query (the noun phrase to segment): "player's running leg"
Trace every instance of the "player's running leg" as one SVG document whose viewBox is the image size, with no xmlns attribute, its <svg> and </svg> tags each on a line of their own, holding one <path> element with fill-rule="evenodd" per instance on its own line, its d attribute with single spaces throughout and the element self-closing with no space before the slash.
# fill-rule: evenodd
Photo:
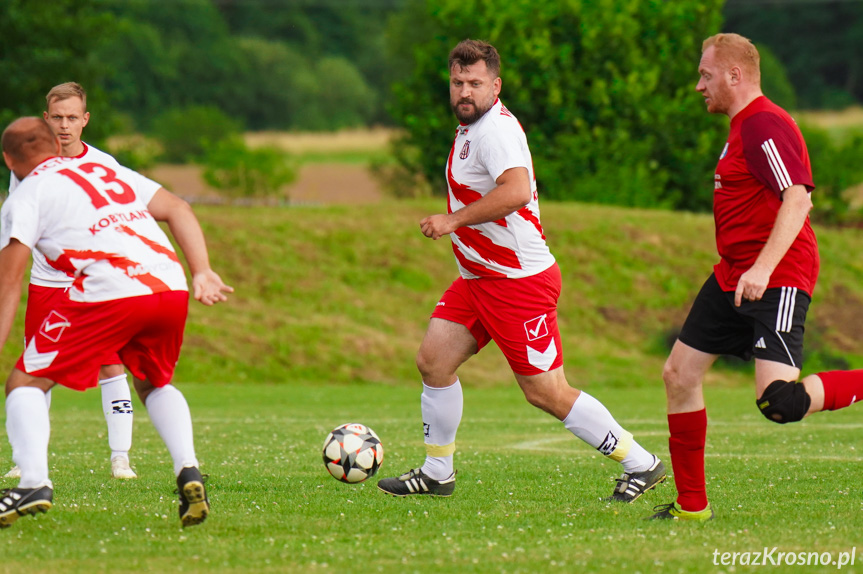
<svg viewBox="0 0 863 574">
<path fill-rule="evenodd" d="M 49 510 L 53 503 L 53 486 L 48 476 L 48 445 L 50 434 L 50 424 L 45 392 L 40 388 L 29 386 L 13 386 L 6 398 L 7 433 L 13 453 L 13 460 L 21 471 L 21 479 L 17 487 L 4 490 L 0 496 L 0 528 L 7 528 L 21 516 Z M 19 377 L 15 374 L 25 375 L 15 369 L 10 379 Z M 7 381 L 7 390 L 11 387 Z"/>
<path fill-rule="evenodd" d="M 635 441 L 632 434 L 625 430 L 614 418 L 605 406 L 593 397 L 570 386 L 566 380 L 562 367 L 536 375 L 515 375 L 529 403 L 560 419 L 569 431 L 607 457 L 623 464 L 623 473 L 609 499 L 630 503 L 666 479 L 665 467 L 660 460 Z"/>
<path fill-rule="evenodd" d="M 12 468 L 4 475 L 4 478 L 21 479 L 21 472 L 19 467 L 17 464 L 13 464 Z M 45 397 L 46 407 L 50 410 L 52 392 L 50 388 L 44 393 Z"/>
<path fill-rule="evenodd" d="M 427 332 L 417 356 L 417 365 L 423 378 L 423 392 L 421 398 L 424 438 L 427 454 L 425 462 L 420 468 L 412 469 L 400 476 L 381 479 L 377 485 L 382 491 L 395 496 L 422 494 L 445 496 L 451 495 L 455 486 L 455 471 L 453 465 L 456 433 L 462 417 L 463 403 L 461 384 L 455 373 L 458 367 L 477 351 L 477 341 L 467 328 L 460 324 L 439 318 L 431 318 Z"/>
<path fill-rule="evenodd" d="M 848 407 L 863 399 L 863 370 L 849 370 L 847 371 L 832 371 L 819 373 L 807 376 L 802 381 L 811 399 L 811 403 L 807 415 L 816 412 L 837 410 Z"/>
<path fill-rule="evenodd" d="M 107 425 L 109 446 L 111 450 L 111 470 L 113 478 L 126 479 L 133 479 L 138 477 L 130 465 L 129 452 L 132 442 L 133 422 L 133 409 L 130 390 L 127 377 L 121 365 L 105 365 L 100 374 L 100 386 L 103 410 Z"/>
<path fill-rule="evenodd" d="M 622 464 L 623 472 L 608 500 L 624 502 L 633 502 L 646 492 L 654 488 L 666 480 L 665 466 L 660 459 L 643 448 L 614 418 L 604 405 L 583 390 L 574 403 L 570 412 L 562 422 L 569 431 L 595 448 L 606 457 Z"/>
<path fill-rule="evenodd" d="M 701 352 L 677 340 L 671 352 L 663 372 L 668 403 L 669 447 L 674 478 L 678 493 L 677 501 L 655 507 L 655 513 L 649 519 L 676 519 L 702 521 L 711 519 L 714 515 L 707 498 L 705 475 L 705 452 L 707 420 L 702 388 L 702 379 L 718 356 Z"/>
<path fill-rule="evenodd" d="M 172 458 L 174 472 L 177 477 L 178 493 L 180 501 L 179 513 L 183 526 L 199 524 L 205 520 L 211 511 L 204 483 L 206 478 L 198 469 L 199 464 L 195 454 L 191 416 L 188 405 L 182 393 L 171 384 L 141 393 L 150 384 L 136 379 L 135 383 L 140 394 L 145 394 L 142 400 L 157 431 L 164 442 Z"/>
</svg>

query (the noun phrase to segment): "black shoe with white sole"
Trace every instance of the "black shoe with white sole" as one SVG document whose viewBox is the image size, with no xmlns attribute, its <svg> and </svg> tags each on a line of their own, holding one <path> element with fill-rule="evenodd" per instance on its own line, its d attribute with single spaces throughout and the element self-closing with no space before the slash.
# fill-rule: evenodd
<svg viewBox="0 0 863 574">
<path fill-rule="evenodd" d="M 424 473 L 418 467 L 398 477 L 381 479 L 378 483 L 378 488 L 384 492 L 391 495 L 401 497 L 412 495 L 427 495 L 447 497 L 453 494 L 455 486 L 455 472 L 445 479 L 439 481 L 431 478 Z"/>
<path fill-rule="evenodd" d="M 13 488 L 4 490 L 0 496 L 0 528 L 7 528 L 21 516 L 47 512 L 53 505 L 53 490 L 51 486 L 46 485 L 41 487 L 31 488 Z"/>
<path fill-rule="evenodd" d="M 629 473 L 624 472 L 620 478 L 616 479 L 617 484 L 611 497 L 607 498 L 608 501 L 616 501 L 630 503 L 638 499 L 641 495 L 655 487 L 666 480 L 666 471 L 664 465 L 658 458 L 654 456 L 654 462 L 646 471 Z"/>
</svg>

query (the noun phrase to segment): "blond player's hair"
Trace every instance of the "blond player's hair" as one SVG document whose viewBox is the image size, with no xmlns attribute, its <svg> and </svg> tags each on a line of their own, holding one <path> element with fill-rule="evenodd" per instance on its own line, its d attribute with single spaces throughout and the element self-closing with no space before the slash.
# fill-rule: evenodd
<svg viewBox="0 0 863 574">
<path fill-rule="evenodd" d="M 719 33 L 704 40 L 702 47 L 702 53 L 712 46 L 715 48 L 715 54 L 717 63 L 726 70 L 738 65 L 743 71 L 746 78 L 760 86 L 760 56 L 757 49 L 749 39 L 734 33 Z"/>
<path fill-rule="evenodd" d="M 87 107 L 86 97 L 86 93 L 82 86 L 75 82 L 66 82 L 53 87 L 46 96 L 46 100 L 48 107 L 52 102 L 65 100 L 76 96 L 82 100 L 85 112 Z"/>
</svg>

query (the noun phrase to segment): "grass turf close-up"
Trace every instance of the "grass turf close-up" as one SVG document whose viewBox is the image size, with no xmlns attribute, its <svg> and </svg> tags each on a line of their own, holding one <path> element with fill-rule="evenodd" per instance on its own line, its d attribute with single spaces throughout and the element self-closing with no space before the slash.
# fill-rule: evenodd
<svg viewBox="0 0 863 574">
<path fill-rule="evenodd" d="M 55 390 L 52 408 L 51 474 L 55 484 L 55 506 L 47 514 L 22 518 L 2 533 L 3 571 L 54 572 L 335 572 L 360 568 L 373 572 L 544 572 L 573 571 L 682 572 L 729 571 L 718 562 L 724 552 L 828 552 L 834 560 L 858 546 L 861 496 L 857 474 L 859 421 L 852 411 L 815 416 L 798 425 L 773 426 L 756 412 L 750 388 L 730 387 L 708 389 L 707 489 L 718 517 L 710 523 L 644 520 L 654 506 L 675 499 L 672 479 L 631 504 L 605 502 L 621 468 L 578 441 L 551 418 L 526 404 L 514 383 L 493 389 L 465 389 L 465 417 L 458 437 L 456 490 L 451 498 L 391 498 L 374 487 L 378 478 L 400 474 L 423 460 L 417 389 L 374 385 L 179 385 L 188 397 L 195 422 L 196 445 L 212 503 L 212 514 L 202 526 L 180 528 L 169 457 L 138 401 L 132 461 L 140 478 L 126 482 L 109 478 L 107 445 L 97 394 Z M 328 476 L 319 452 L 327 432 L 343 422 L 363 422 L 377 431 L 387 450 L 380 474 L 359 485 L 345 485 Z M 647 448 L 668 461 L 663 392 L 656 387 L 592 390 Z M 861 558 L 857 555 L 842 571 L 855 571 Z"/>
</svg>

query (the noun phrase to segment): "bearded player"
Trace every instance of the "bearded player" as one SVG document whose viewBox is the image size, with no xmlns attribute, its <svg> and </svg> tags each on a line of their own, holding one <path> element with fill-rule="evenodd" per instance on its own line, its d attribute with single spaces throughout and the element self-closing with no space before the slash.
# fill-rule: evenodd
<svg viewBox="0 0 863 574">
<path fill-rule="evenodd" d="M 400 476 L 379 481 L 378 488 L 395 496 L 422 495 L 450 496 L 454 491 L 456 478 L 453 463 L 456 433 L 462 418 L 462 388 L 456 369 L 492 340 L 501 348 L 528 402 L 562 421 L 565 428 L 607 457 L 622 464 L 623 470 L 610 499 L 630 503 L 667 478 L 663 463 L 637 443 L 597 399 L 569 385 L 563 371 L 563 358 L 557 320 L 557 303 L 561 287 L 561 272 L 548 248 L 539 217 L 538 196 L 527 139 L 521 125 L 497 97 L 501 90 L 500 57 L 493 45 L 466 39 L 453 49 L 449 57 L 451 107 L 460 122 L 445 171 L 449 189 L 448 213 L 429 216 L 420 222 L 422 234 L 434 240 L 449 234 L 460 275 L 437 303 L 416 359 L 423 383 L 421 406 L 427 456 L 423 465 Z"/>
</svg>

